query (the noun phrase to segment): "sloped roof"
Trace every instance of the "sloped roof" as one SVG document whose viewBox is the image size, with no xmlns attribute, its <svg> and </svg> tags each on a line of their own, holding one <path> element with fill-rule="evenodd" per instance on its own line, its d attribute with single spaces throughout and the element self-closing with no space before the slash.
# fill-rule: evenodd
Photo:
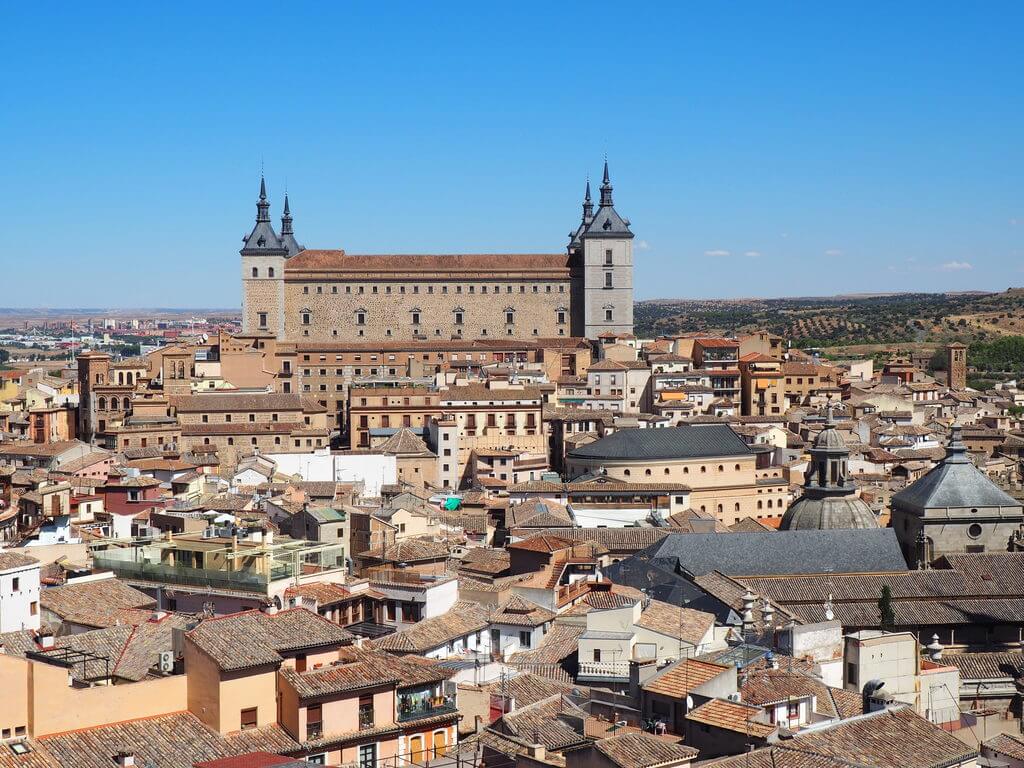
<svg viewBox="0 0 1024 768">
<path fill-rule="evenodd" d="M 749 455 L 752 451 L 738 434 L 725 424 L 710 424 L 697 426 L 681 426 L 656 429 L 631 428 L 619 430 L 590 444 L 576 448 L 568 453 L 568 458 L 592 459 L 667 460 Z"/>
<path fill-rule="evenodd" d="M 401 653 L 425 653 L 458 638 L 482 630 L 488 626 L 487 611 L 481 604 L 459 599 L 446 614 L 422 620 L 405 629 L 383 637 L 377 640 L 376 645 L 379 649 Z"/>
<path fill-rule="evenodd" d="M 948 447 L 946 457 L 923 477 L 892 497 L 892 506 L 913 512 L 922 513 L 927 509 L 946 508 L 1010 507 L 1022 511 L 1019 502 L 1001 490 L 980 470 L 976 467 L 967 455 L 966 447 L 960 441 L 958 431 L 954 429 L 954 435 Z"/>
<path fill-rule="evenodd" d="M 434 455 L 429 449 L 425 442 L 410 429 L 406 427 L 402 427 L 393 435 L 376 449 L 385 454 L 426 456 Z"/>
<path fill-rule="evenodd" d="M 671 743 L 650 733 L 625 733 L 598 740 L 594 746 L 614 764 L 623 768 L 648 768 L 695 758 L 699 752 L 696 748 L 678 743 Z"/>
</svg>

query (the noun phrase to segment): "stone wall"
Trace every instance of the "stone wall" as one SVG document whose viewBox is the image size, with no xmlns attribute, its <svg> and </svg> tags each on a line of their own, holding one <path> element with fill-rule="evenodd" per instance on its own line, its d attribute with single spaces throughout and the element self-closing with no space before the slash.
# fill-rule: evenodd
<svg viewBox="0 0 1024 768">
<path fill-rule="evenodd" d="M 527 282 L 457 282 L 449 283 L 399 282 L 377 283 L 360 281 L 302 282 L 289 280 L 285 284 L 285 336 L 298 341 L 369 341 L 449 339 L 460 334 L 466 338 L 524 338 L 570 336 L 570 287 L 568 279 L 538 280 Z M 513 310 L 513 324 L 506 324 L 506 310 Z M 462 311 L 462 324 L 457 323 L 457 310 Z M 308 311 L 309 325 L 303 323 L 303 314 Z M 363 315 L 363 324 L 358 324 L 360 311 Z M 418 313 L 419 325 L 413 322 Z"/>
</svg>

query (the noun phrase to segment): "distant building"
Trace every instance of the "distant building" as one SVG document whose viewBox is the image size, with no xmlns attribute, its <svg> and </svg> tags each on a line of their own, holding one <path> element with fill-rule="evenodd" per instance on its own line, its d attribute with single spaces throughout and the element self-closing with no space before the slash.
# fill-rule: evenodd
<svg viewBox="0 0 1024 768">
<path fill-rule="evenodd" d="M 606 333 L 631 334 L 633 329 L 633 233 L 614 207 L 607 162 L 596 212 L 587 185 L 582 218 L 563 254 L 383 255 L 353 255 L 341 250 L 310 250 L 296 242 L 289 202 L 286 194 L 280 234 L 273 228 L 265 183 L 261 178 L 256 221 L 241 250 L 244 333 L 294 341 L 336 342 L 484 338 L 585 337 L 593 340 Z"/>
<path fill-rule="evenodd" d="M 967 346 L 960 342 L 954 342 L 946 347 L 947 359 L 947 383 L 949 388 L 954 390 L 961 391 L 966 388 L 966 384 L 967 364 L 966 360 L 967 352 Z"/>
</svg>

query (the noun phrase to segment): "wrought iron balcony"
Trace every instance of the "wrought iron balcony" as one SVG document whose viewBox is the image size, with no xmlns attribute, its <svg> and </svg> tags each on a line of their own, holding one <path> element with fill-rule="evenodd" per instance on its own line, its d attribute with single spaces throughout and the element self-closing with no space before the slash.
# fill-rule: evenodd
<svg viewBox="0 0 1024 768">
<path fill-rule="evenodd" d="M 449 713 L 457 712 L 456 698 L 454 695 L 440 695 L 413 701 L 411 697 L 399 697 L 398 708 L 398 721 L 402 722 Z"/>
</svg>

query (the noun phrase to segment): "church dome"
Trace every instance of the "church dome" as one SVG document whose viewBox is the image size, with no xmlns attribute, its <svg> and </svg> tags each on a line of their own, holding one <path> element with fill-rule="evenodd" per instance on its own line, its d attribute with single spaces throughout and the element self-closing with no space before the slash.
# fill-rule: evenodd
<svg viewBox="0 0 1024 768">
<path fill-rule="evenodd" d="M 805 495 L 790 506 L 784 515 L 780 525 L 780 530 L 870 529 L 879 527 L 876 517 L 866 503 L 856 495 L 814 497 Z"/>
<path fill-rule="evenodd" d="M 840 433 L 834 427 L 828 426 L 819 433 L 814 442 L 814 448 L 818 449 L 834 451 L 843 451 L 847 450 L 846 444 Z"/>
</svg>

